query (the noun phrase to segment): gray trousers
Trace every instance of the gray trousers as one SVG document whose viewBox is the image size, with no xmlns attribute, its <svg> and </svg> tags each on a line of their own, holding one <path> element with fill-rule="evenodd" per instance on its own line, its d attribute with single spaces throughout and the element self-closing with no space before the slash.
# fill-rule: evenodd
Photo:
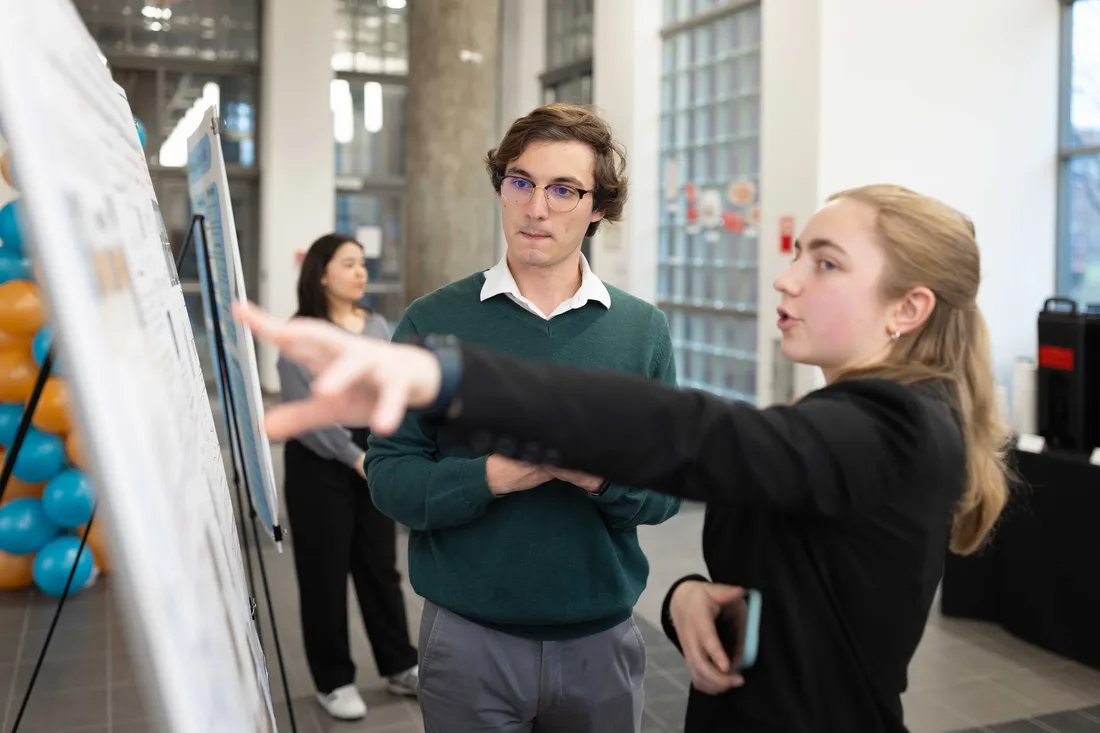
<svg viewBox="0 0 1100 733">
<path fill-rule="evenodd" d="M 602 633 L 574 640 L 539 642 L 488 629 L 426 601 L 421 622 L 419 640 L 419 700 L 427 733 L 640 733 L 642 719 L 646 649 L 640 632 L 632 619 Z"/>
</svg>

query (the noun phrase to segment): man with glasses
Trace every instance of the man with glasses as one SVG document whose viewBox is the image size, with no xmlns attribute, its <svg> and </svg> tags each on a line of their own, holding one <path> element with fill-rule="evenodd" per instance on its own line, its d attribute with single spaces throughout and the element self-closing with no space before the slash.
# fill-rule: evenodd
<svg viewBox="0 0 1100 733">
<path fill-rule="evenodd" d="M 645 586 L 649 568 L 636 536 L 638 525 L 661 523 L 679 511 L 680 500 L 545 465 L 554 461 L 542 446 L 500 440 L 474 454 L 449 446 L 428 423 L 410 417 L 391 438 L 372 437 L 366 461 L 368 481 L 376 507 L 409 529 L 409 576 L 415 590 L 426 599 L 420 630 L 420 703 L 427 733 L 501 732 L 582 733 L 640 731 L 646 646 L 633 620 L 633 608 Z M 394 340 L 445 335 L 528 359 L 628 372 L 674 384 L 675 372 L 669 328 L 663 314 L 651 305 L 599 281 L 580 249 L 603 221 L 619 221 L 626 198 L 625 156 L 606 122 L 582 107 L 554 103 L 517 120 L 485 162 L 498 195 L 508 252 L 494 267 L 440 289 L 412 303 L 395 332 Z"/>
</svg>

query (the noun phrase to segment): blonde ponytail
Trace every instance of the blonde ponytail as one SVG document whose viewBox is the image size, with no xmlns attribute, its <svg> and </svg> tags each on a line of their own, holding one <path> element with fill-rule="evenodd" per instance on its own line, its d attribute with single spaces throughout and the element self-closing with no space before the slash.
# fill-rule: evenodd
<svg viewBox="0 0 1100 733">
<path fill-rule="evenodd" d="M 967 480 L 953 517 L 950 550 L 964 556 L 981 548 L 1008 501 L 1008 474 L 1004 461 L 1011 434 L 997 414 L 994 374 L 988 328 L 976 301 L 980 277 L 980 259 L 973 223 L 965 216 L 938 201 L 897 186 L 877 185 L 840 192 L 829 199 L 847 198 L 867 204 L 876 211 L 876 233 L 889 261 L 881 284 L 885 298 L 900 298 L 917 286 L 928 287 L 936 296 L 935 308 L 924 323 L 895 344 L 884 362 L 867 371 L 908 384 L 935 378 L 953 384 L 967 456 Z"/>
<path fill-rule="evenodd" d="M 971 554 L 980 548 L 992 529 L 1007 502 L 1007 485 L 1005 456 L 1011 433 L 1000 420 L 997 410 L 991 352 L 987 326 L 979 309 L 975 308 L 969 312 L 969 337 L 960 361 L 961 373 L 956 381 L 960 404 L 961 419 L 967 452 L 968 474 L 966 487 L 955 511 L 950 547 L 953 552 L 963 555 Z"/>
</svg>

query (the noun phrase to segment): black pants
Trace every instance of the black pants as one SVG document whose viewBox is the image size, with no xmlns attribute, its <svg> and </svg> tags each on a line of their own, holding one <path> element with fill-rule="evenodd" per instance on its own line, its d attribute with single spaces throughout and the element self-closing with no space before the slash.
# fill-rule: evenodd
<svg viewBox="0 0 1100 733">
<path fill-rule="evenodd" d="M 285 450 L 285 491 L 298 584 L 304 643 L 309 666 L 317 691 L 324 694 L 354 682 L 355 666 L 350 656 L 347 579 L 351 574 L 363 619 L 380 676 L 387 677 L 412 668 L 417 662 L 417 651 L 410 643 L 405 609 L 396 562 L 396 523 L 378 511 L 360 474 L 336 461 L 323 459 L 297 441 L 289 441 Z"/>
</svg>

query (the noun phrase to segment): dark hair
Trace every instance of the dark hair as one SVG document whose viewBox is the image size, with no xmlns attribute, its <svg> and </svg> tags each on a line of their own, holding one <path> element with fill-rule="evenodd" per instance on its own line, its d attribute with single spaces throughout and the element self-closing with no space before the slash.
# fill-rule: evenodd
<svg viewBox="0 0 1100 733">
<path fill-rule="evenodd" d="M 309 317 L 330 320 L 329 305 L 321 281 L 328 265 L 339 248 L 345 244 L 352 243 L 362 248 L 361 244 L 351 237 L 337 233 L 331 233 L 322 236 L 311 244 L 302 262 L 297 286 L 298 308 L 295 317 Z"/>
<path fill-rule="evenodd" d="M 499 194 L 508 164 L 518 158 L 531 142 L 556 142 L 579 141 L 591 148 L 595 156 L 593 211 L 602 211 L 604 220 L 615 222 L 620 221 L 627 197 L 626 154 L 624 149 L 614 138 L 608 123 L 585 107 L 562 103 L 554 103 L 537 108 L 525 116 L 514 121 L 498 147 L 488 152 L 485 163 L 495 190 Z M 599 221 L 590 223 L 586 236 L 591 236 L 598 230 Z"/>
</svg>

